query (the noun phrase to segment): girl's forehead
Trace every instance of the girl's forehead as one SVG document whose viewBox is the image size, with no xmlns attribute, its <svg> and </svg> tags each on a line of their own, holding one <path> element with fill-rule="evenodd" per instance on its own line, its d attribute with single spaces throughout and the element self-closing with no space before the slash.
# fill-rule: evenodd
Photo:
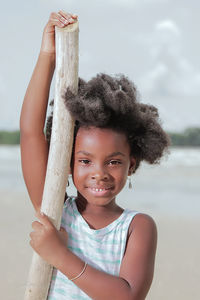
<svg viewBox="0 0 200 300">
<path fill-rule="evenodd" d="M 120 132 L 107 128 L 103 128 L 91 127 L 87 128 L 81 127 L 78 131 L 76 138 L 75 145 L 75 152 L 82 150 L 86 151 L 90 150 L 95 152 L 95 151 L 100 149 L 104 151 L 105 152 L 109 152 L 114 151 L 112 152 L 121 151 L 128 152 L 130 151 L 128 141 L 126 136 L 124 133 Z"/>
</svg>

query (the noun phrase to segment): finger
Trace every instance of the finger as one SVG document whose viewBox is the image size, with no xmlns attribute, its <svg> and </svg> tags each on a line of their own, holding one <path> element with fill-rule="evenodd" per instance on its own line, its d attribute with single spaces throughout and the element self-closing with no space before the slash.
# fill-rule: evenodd
<svg viewBox="0 0 200 300">
<path fill-rule="evenodd" d="M 64 17 L 60 14 L 58 14 L 58 17 L 59 21 L 65 25 L 69 24 L 70 23 L 69 19 L 70 21 L 70 17 L 68 18 Z"/>
<path fill-rule="evenodd" d="M 49 19 L 49 23 L 54 26 L 59 26 L 59 27 L 68 25 L 69 23 L 67 20 L 60 16 L 60 15 L 57 14 L 53 16 Z"/>
<path fill-rule="evenodd" d="M 60 232 L 62 236 L 62 237 L 66 238 L 64 239 L 68 238 L 68 234 L 66 230 L 64 230 L 66 229 L 62 227 L 60 228 Z"/>
<path fill-rule="evenodd" d="M 52 12 L 49 19 L 49 23 L 52 25 L 61 27 L 62 25 L 62 27 L 67 25 L 68 23 L 69 25 L 69 21 L 61 15 L 58 13 L 53 12 L 53 14 Z"/>
<path fill-rule="evenodd" d="M 42 228 L 43 226 L 40 222 L 36 221 L 35 220 L 32 224 L 33 231 L 34 230 L 38 230 Z"/>
<path fill-rule="evenodd" d="M 29 235 L 30 239 L 30 243 L 32 243 L 32 246 L 37 238 L 37 234 L 36 236 L 35 232 L 31 232 Z"/>
<path fill-rule="evenodd" d="M 71 24 L 72 23 L 74 23 L 77 18 L 77 15 L 73 15 L 69 13 L 65 13 L 64 11 L 59 11 L 59 15 L 61 16 Z"/>
<path fill-rule="evenodd" d="M 36 212 L 36 216 L 42 224 L 46 227 L 52 227 L 53 225 L 46 215 L 42 212 L 38 212 L 40 211 Z"/>
<path fill-rule="evenodd" d="M 62 10 L 59 10 L 58 14 L 67 19 L 71 18 L 72 14 L 70 13 L 68 13 Z"/>
<path fill-rule="evenodd" d="M 29 243 L 32 248 L 34 248 L 34 245 L 32 240 L 31 239 Z"/>
<path fill-rule="evenodd" d="M 54 13 L 51 13 L 49 20 L 50 24 L 54 26 L 63 27 L 69 25 L 67 24 L 71 24 L 75 22 L 75 20 L 73 19 L 71 14 L 66 13 L 62 11 L 57 12 L 59 13 L 52 12 Z"/>
<path fill-rule="evenodd" d="M 69 24 L 70 23 L 66 21 L 62 21 L 57 19 L 52 19 L 51 21 L 51 25 L 61 27 L 63 27 Z"/>
<path fill-rule="evenodd" d="M 60 230 L 62 232 L 66 232 L 65 228 L 61 227 Z"/>
<path fill-rule="evenodd" d="M 60 19 L 60 15 L 54 12 L 53 12 L 50 14 L 49 21 L 55 20 L 59 20 Z"/>
</svg>

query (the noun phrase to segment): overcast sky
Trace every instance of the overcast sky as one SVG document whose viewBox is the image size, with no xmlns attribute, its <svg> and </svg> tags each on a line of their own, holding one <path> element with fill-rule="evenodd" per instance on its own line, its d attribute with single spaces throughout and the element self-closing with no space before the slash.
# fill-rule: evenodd
<svg viewBox="0 0 200 300">
<path fill-rule="evenodd" d="M 20 112 L 23 99 L 28 83 L 38 56 L 43 28 L 48 19 L 50 12 L 62 9 L 79 15 L 80 31 L 80 49 L 79 76 L 88 79 L 100 72 L 111 74 L 124 73 L 135 83 L 139 90 L 142 102 L 156 105 L 159 109 L 164 128 L 168 130 L 178 131 L 190 126 L 200 126 L 200 62 L 199 58 L 200 48 L 199 32 L 200 28 L 200 0 L 78 0 L 24 0 L 12 1 L 8 0 L 1 4 L 1 18 L 0 35 L 1 39 L 0 56 L 0 129 L 18 129 Z M 53 86 L 50 97 L 53 97 Z"/>
</svg>

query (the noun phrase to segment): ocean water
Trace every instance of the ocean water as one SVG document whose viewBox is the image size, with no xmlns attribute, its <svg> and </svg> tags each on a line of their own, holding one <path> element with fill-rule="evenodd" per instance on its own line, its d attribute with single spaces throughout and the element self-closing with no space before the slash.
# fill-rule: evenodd
<svg viewBox="0 0 200 300">
<path fill-rule="evenodd" d="M 133 190 L 128 189 L 128 183 L 118 197 L 118 202 L 121 206 L 141 211 L 152 214 L 165 214 L 173 216 L 188 216 L 200 217 L 200 148 L 171 148 L 170 154 L 162 159 L 160 165 L 150 165 L 143 163 L 136 173 L 132 177 Z M 21 169 L 20 152 L 19 146 L 0 146 L 0 200 L 2 195 L 11 191 L 17 193 L 26 193 L 26 190 Z M 70 186 L 68 189 L 68 194 L 77 194 L 70 179 Z"/>
</svg>

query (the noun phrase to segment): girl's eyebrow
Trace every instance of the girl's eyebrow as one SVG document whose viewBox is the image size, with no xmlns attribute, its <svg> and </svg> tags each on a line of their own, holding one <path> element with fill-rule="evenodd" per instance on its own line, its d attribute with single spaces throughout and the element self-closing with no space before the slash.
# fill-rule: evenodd
<svg viewBox="0 0 200 300">
<path fill-rule="evenodd" d="M 75 154 L 82 154 L 88 156 L 94 157 L 94 155 L 86 151 L 79 151 Z M 108 154 L 109 159 L 110 157 L 119 156 L 117 155 L 126 156 L 121 152 L 114 152 L 109 155 Z"/>
<path fill-rule="evenodd" d="M 88 156 L 94 156 L 92 154 L 86 151 L 79 151 L 75 154 L 82 154 Z"/>
<path fill-rule="evenodd" d="M 113 153 L 108 156 L 108 157 L 112 157 L 120 155 L 123 156 L 124 156 L 126 155 L 121 152 L 113 152 Z"/>
</svg>

